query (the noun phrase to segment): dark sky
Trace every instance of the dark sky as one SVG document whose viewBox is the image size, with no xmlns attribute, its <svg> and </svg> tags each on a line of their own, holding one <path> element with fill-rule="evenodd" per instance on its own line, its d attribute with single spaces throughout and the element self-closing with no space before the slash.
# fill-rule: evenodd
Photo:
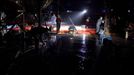
<svg viewBox="0 0 134 75">
<path fill-rule="evenodd" d="M 54 1 L 53 4 L 53 8 L 56 9 L 57 9 L 57 7 L 58 1 L 59 1 L 59 6 L 58 6 L 61 11 L 71 10 L 76 11 L 86 9 L 88 9 L 94 12 L 104 10 L 102 9 L 106 9 L 106 5 L 108 8 L 120 10 L 123 9 L 134 8 L 134 0 L 57 0 L 52 0 Z M 33 0 L 22 0 L 26 2 L 27 1 L 27 3 L 31 3 L 31 5 L 29 4 L 28 8 L 31 9 L 30 6 L 33 7 L 32 3 L 33 4 L 35 4 L 31 1 L 35 1 Z M 3 2 L 6 1 L 10 1 L 8 0 L 0 0 L 0 5 L 3 5 Z M 9 5 L 7 4 L 9 3 L 5 4 L 5 5 Z M 34 0 L 36 1 L 38 1 L 38 0 Z"/>
<path fill-rule="evenodd" d="M 107 10 L 114 9 L 117 13 L 118 11 L 118 14 L 126 13 L 128 9 L 132 9 L 133 12 L 134 10 L 134 0 L 59 0 L 59 2 L 58 4 L 58 0 L 53 0 L 52 6 L 53 4 L 53 10 L 57 10 L 58 8 L 59 7 L 59 10 L 63 12 L 64 11 L 69 10 L 76 11 L 80 11 L 84 9 L 88 9 L 90 12 L 90 14 L 99 14 L 105 12 L 105 10 Z M 5 2 L 10 0 L 0 0 L 0 9 L 9 10 L 6 12 L 8 12 L 12 13 L 17 12 L 13 10 L 17 9 L 18 6 L 14 6 L 16 5 L 14 4 L 10 2 L 11 3 Z M 29 6 L 27 6 L 28 11 L 29 9 L 34 10 L 29 7 L 31 6 L 31 7 L 35 8 L 31 5 L 34 4 L 35 3 L 29 2 L 29 1 L 33 1 L 31 0 L 22 0 L 24 1 L 28 1 L 28 4 L 29 3 L 33 3 Z M 35 0 L 37 1 L 39 0 Z M 59 6 L 57 5 L 59 4 Z"/>
<path fill-rule="evenodd" d="M 131 10 L 131 12 L 134 16 L 133 12 L 134 14 L 134 0 L 59 0 L 59 7 L 60 11 L 63 11 L 61 12 L 69 10 L 74 11 L 80 11 L 84 9 L 88 9 L 89 13 L 88 12 L 89 16 L 94 16 L 92 17 L 104 15 L 106 12 L 111 12 L 112 9 L 114 12 L 113 14 L 124 17 L 126 17 L 128 13 L 128 10 Z M 54 0 L 56 5 L 57 3 L 58 5 L 58 0 Z M 53 9 L 58 9 L 56 8 L 58 7 L 54 6 L 55 8 Z"/>
<path fill-rule="evenodd" d="M 123 8 L 123 10 L 131 8 L 134 8 L 134 0 L 59 0 L 59 4 L 60 10 L 64 11 L 65 10 L 81 10 L 85 8 L 87 8 L 91 10 L 92 11 L 97 11 L 101 10 L 106 9 L 106 7 L 110 9 L 122 10 Z M 58 0 L 53 0 L 56 2 L 57 1 L 58 3 Z"/>
</svg>

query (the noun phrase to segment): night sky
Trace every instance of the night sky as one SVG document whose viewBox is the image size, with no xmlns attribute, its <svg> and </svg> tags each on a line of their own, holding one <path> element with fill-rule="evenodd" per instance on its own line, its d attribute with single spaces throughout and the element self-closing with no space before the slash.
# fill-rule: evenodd
<svg viewBox="0 0 134 75">
<path fill-rule="evenodd" d="M 67 10 L 71 10 L 76 11 L 81 10 L 85 8 L 91 10 L 92 12 L 93 13 L 98 12 L 109 9 L 115 9 L 117 11 L 124 11 L 129 9 L 133 9 L 134 7 L 134 1 L 132 0 L 59 0 L 59 5 L 60 10 L 62 11 Z M 56 2 L 58 2 L 57 0 L 53 0 Z"/>
<path fill-rule="evenodd" d="M 101 15 L 106 12 L 111 10 L 112 8 L 116 13 L 118 15 L 126 15 L 128 12 L 128 10 L 131 10 L 131 12 L 134 16 L 133 11 L 134 13 L 134 0 L 53 0 L 53 3 L 50 5 L 52 5 L 52 9 L 53 11 L 57 11 L 58 9 L 62 12 L 69 10 L 74 11 L 80 11 L 84 9 L 88 9 L 90 11 L 90 15 Z M 0 0 L 0 10 L 5 10 L 6 12 L 7 13 L 12 14 L 16 14 L 16 9 L 20 6 L 15 5 L 14 3 L 10 2 L 10 0 Z M 24 4 L 26 9 L 28 10 L 26 11 L 32 11 L 33 13 L 34 7 L 35 9 L 34 4 L 35 4 L 38 2 L 34 3 L 33 2 L 34 0 L 24 0 L 22 0 L 27 2 Z M 36 1 L 37 1 L 39 0 L 35 0 Z M 9 15 L 12 16 L 14 15 Z"/>
</svg>

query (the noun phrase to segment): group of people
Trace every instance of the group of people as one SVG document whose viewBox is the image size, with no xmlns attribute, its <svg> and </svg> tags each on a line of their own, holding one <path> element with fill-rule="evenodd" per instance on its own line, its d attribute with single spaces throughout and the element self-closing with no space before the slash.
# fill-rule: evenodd
<svg viewBox="0 0 134 75">
<path fill-rule="evenodd" d="M 56 33 L 59 33 L 61 25 L 62 20 L 61 19 L 60 15 L 59 14 L 55 15 L 53 12 L 51 19 L 52 24 L 55 25 L 56 25 Z"/>
<path fill-rule="evenodd" d="M 96 33 L 98 37 L 98 41 L 99 39 L 101 46 L 103 44 L 104 40 L 105 39 L 112 40 L 112 38 L 110 34 L 109 35 L 109 31 L 108 27 L 104 26 L 105 23 L 103 17 L 101 17 L 97 20 L 96 27 Z"/>
</svg>

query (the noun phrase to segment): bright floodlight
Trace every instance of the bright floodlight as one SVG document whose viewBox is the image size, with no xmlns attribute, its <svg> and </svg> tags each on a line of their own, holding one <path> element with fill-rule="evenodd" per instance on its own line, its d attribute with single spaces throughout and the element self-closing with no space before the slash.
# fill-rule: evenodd
<svg viewBox="0 0 134 75">
<path fill-rule="evenodd" d="M 77 13 L 76 12 L 72 18 L 74 22 L 79 23 L 81 23 L 79 22 L 83 19 L 84 15 L 89 11 L 87 9 L 80 11 Z"/>
<path fill-rule="evenodd" d="M 86 8 L 84 11 L 83 9 L 83 14 L 87 13 L 87 12 Z"/>
<path fill-rule="evenodd" d="M 86 9 L 82 11 L 81 10 L 80 15 L 83 15 L 87 13 L 87 10 Z"/>
</svg>

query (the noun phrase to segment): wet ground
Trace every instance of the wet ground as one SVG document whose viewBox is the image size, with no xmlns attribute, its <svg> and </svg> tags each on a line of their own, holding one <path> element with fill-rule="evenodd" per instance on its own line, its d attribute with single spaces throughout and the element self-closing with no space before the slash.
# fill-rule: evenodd
<svg viewBox="0 0 134 75">
<path fill-rule="evenodd" d="M 1 56 L 2 54 L 1 60 L 2 60 L 0 65 L 2 70 L 1 70 L 3 75 L 7 74 L 8 75 L 54 75 L 100 75 L 105 74 L 109 75 L 118 74 L 122 74 L 129 75 L 129 73 L 131 74 L 133 66 L 132 67 L 133 61 L 132 63 L 133 52 L 133 48 L 132 46 L 127 44 L 119 45 L 114 44 L 110 41 L 106 41 L 102 47 L 101 48 L 95 36 L 91 35 L 83 35 L 85 34 L 79 35 L 75 35 L 75 36 L 66 34 L 68 35 L 52 35 L 50 40 L 47 44 L 47 49 L 46 47 L 42 47 L 38 50 L 32 49 L 19 56 L 18 55 L 16 59 L 13 58 L 14 54 L 15 56 L 14 52 L 6 49 L 8 51 L 2 51 L 3 49 L 1 48 Z"/>
</svg>

